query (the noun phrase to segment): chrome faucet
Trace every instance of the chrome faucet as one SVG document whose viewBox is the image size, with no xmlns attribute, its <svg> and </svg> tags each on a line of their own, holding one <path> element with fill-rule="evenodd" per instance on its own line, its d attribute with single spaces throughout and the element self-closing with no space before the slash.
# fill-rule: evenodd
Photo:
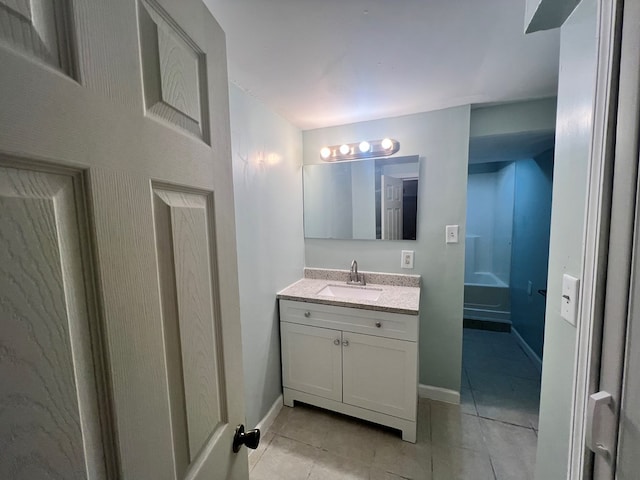
<svg viewBox="0 0 640 480">
<path fill-rule="evenodd" d="M 358 273 L 358 268 L 357 261 L 354 259 L 351 264 L 351 267 L 349 277 L 347 284 L 351 284 L 366 285 L 364 274 Z"/>
</svg>

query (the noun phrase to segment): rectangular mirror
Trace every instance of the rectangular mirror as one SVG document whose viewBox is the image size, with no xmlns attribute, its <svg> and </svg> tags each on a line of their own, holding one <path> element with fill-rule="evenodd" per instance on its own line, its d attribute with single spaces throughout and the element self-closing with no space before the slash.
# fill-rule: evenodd
<svg viewBox="0 0 640 480">
<path fill-rule="evenodd" d="M 415 240 L 417 229 L 417 205 L 419 166 L 419 155 L 410 156 L 316 164 L 303 166 L 304 203 L 304 224 L 305 238 L 336 239 L 354 239 Z"/>
</svg>

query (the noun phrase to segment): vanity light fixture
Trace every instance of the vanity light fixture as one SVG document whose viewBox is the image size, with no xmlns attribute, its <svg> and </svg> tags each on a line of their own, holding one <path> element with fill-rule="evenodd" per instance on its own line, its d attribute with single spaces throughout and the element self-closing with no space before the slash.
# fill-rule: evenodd
<svg viewBox="0 0 640 480">
<path fill-rule="evenodd" d="M 385 138 L 381 140 L 375 140 L 363 141 L 355 143 L 327 146 L 323 147 L 320 151 L 320 156 L 322 160 L 329 162 L 360 159 L 365 158 L 389 156 L 399 151 L 400 145 L 398 141 L 390 138 Z"/>
<path fill-rule="evenodd" d="M 326 147 L 325 147 L 321 149 L 320 154 L 322 159 L 325 160 L 329 158 L 331 154 L 332 153 L 330 148 Z"/>
</svg>

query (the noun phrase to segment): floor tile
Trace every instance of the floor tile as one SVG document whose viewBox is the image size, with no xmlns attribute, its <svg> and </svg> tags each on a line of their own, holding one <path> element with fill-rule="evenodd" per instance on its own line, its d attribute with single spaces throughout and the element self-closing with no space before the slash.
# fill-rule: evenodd
<svg viewBox="0 0 640 480">
<path fill-rule="evenodd" d="M 484 453 L 447 446 L 448 447 L 434 445 L 432 450 L 433 462 L 433 480 L 494 480 L 495 478 L 488 453 Z"/>
<path fill-rule="evenodd" d="M 408 479 L 417 480 L 431 480 L 431 446 L 427 443 L 420 443 L 412 444 L 395 438 L 387 437 L 386 441 L 381 441 L 376 447 L 375 457 L 372 466 L 376 469 L 395 474 Z"/>
<path fill-rule="evenodd" d="M 500 373 L 478 369 L 474 369 L 468 368 L 467 373 L 472 391 L 483 391 L 492 392 L 499 394 L 503 392 L 508 393 L 512 392 L 512 384 L 508 376 Z"/>
<path fill-rule="evenodd" d="M 431 441 L 431 400 L 420 398 L 418 403 L 417 414 L 417 442 L 427 443 Z"/>
<path fill-rule="evenodd" d="M 405 478 L 385 471 L 374 468 L 372 468 L 370 474 L 369 480 L 405 480 Z"/>
<path fill-rule="evenodd" d="M 276 435 L 264 453 L 251 472 L 251 480 L 300 480 L 308 477 L 312 467 L 321 452 L 319 449 L 310 446 L 287 438 Z"/>
<path fill-rule="evenodd" d="M 257 449 L 250 451 L 248 456 L 249 468 L 250 472 L 255 466 L 262 456 L 273 439 L 275 434 L 270 430 L 261 436 L 259 445 Z"/>
<path fill-rule="evenodd" d="M 285 423 L 281 427 L 278 433 L 283 436 L 297 441 L 317 447 L 321 447 L 331 425 L 332 417 L 325 411 L 310 406 L 296 404 L 291 410 Z"/>
<path fill-rule="evenodd" d="M 537 398 L 530 398 L 520 393 L 514 392 L 506 392 L 490 393 L 477 390 L 474 394 L 478 416 L 530 428 L 537 427 L 538 423 L 539 410 L 539 403 Z"/>
<path fill-rule="evenodd" d="M 369 480 L 371 470 L 369 466 L 354 459 L 350 459 L 327 452 L 321 452 L 311 468 L 308 479 L 311 480 Z"/>
<path fill-rule="evenodd" d="M 458 447 L 483 452 L 487 452 L 480 425 L 480 419 L 476 416 L 462 413 L 460 407 L 439 402 L 432 402 L 431 411 L 432 444 L 444 446 Z"/>
<path fill-rule="evenodd" d="M 466 369 L 464 368 L 462 369 L 461 380 L 461 388 L 471 388 L 471 384 L 470 384 Z"/>
<path fill-rule="evenodd" d="M 497 457 L 491 457 L 492 466 L 495 472 L 495 476 L 497 480 L 533 480 L 534 476 L 534 466 L 521 457 L 517 456 L 499 456 Z"/>
<path fill-rule="evenodd" d="M 375 452 L 375 446 L 381 433 L 377 427 L 346 417 L 342 417 L 332 416 L 331 420 L 327 422 L 328 429 L 320 445 L 322 449 L 337 455 L 351 459 L 357 462 L 363 462 L 370 465 L 373 460 Z"/>
<path fill-rule="evenodd" d="M 287 422 L 290 415 L 294 408 L 285 406 L 283 406 L 276 418 L 269 429 L 270 432 L 274 433 L 278 433 Z"/>
<path fill-rule="evenodd" d="M 541 390 L 541 384 L 540 379 L 536 379 L 515 377 L 508 377 L 513 391 L 529 396 L 536 399 L 539 403 L 540 394 Z"/>
<path fill-rule="evenodd" d="M 461 388 L 461 400 L 460 406 L 462 413 L 473 415 L 477 415 L 477 411 L 474 398 L 471 389 L 467 388 Z"/>
<path fill-rule="evenodd" d="M 484 435 L 496 476 L 497 480 L 516 479 L 525 479 L 532 478 L 534 472 L 537 441 L 537 437 L 533 429 L 505 424 L 494 420 L 480 419 L 483 435 Z"/>
</svg>

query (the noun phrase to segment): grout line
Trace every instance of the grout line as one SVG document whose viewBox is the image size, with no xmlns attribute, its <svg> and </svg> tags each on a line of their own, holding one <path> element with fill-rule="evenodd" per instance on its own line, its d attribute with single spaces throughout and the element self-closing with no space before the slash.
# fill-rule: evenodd
<svg viewBox="0 0 640 480">
<path fill-rule="evenodd" d="M 497 476 L 494 465 L 493 464 L 493 459 L 491 455 L 489 453 L 489 458 L 492 471 L 494 479 L 494 480 L 497 479 Z"/>
</svg>

